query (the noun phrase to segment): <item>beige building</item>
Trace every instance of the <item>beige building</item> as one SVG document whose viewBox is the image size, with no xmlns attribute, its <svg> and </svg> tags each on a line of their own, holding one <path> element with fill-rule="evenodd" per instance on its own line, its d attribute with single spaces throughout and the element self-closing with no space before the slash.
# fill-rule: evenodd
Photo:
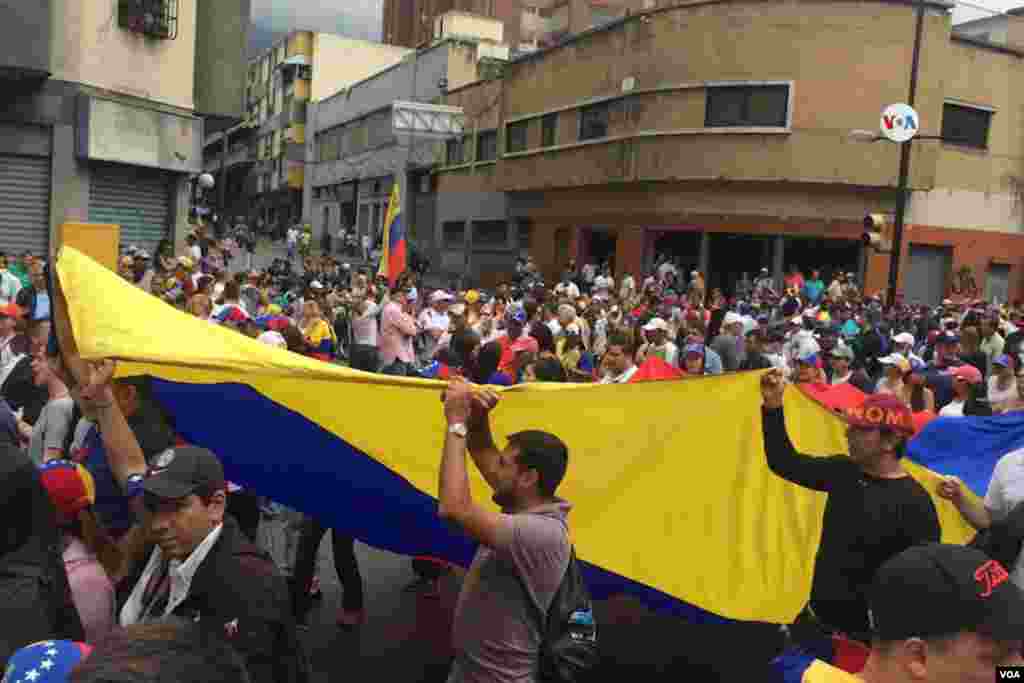
<svg viewBox="0 0 1024 683">
<path fill-rule="evenodd" d="M 619 275 L 648 269 L 659 254 L 709 272 L 710 286 L 728 289 L 739 276 L 766 267 L 780 276 L 789 266 L 860 272 L 870 292 L 884 290 L 889 257 L 865 254 L 860 242 L 864 214 L 894 210 L 899 151 L 895 144 L 857 142 L 849 132 L 877 127 L 883 107 L 907 100 L 914 22 L 914 7 L 893 1 L 758 3 L 737 0 L 658 8 L 515 60 L 503 72 L 497 160 L 485 171 L 445 159 L 436 172 L 438 192 L 498 189 L 508 197 L 507 228 L 552 276 L 571 259 L 609 262 Z M 1019 193 L 1024 165 L 1021 110 L 1013 84 L 1021 74 L 1023 52 L 955 34 L 946 3 L 928 3 L 916 104 L 923 135 L 943 138 L 914 142 L 910 178 L 912 190 L 900 275 L 909 299 L 933 302 L 949 293 L 955 275 L 968 270 L 982 292 L 1002 299 L 1024 295 L 1024 220 Z"/>
<path fill-rule="evenodd" d="M 369 41 L 348 39 L 337 35 L 296 30 L 251 61 L 245 85 L 248 116 L 243 122 L 224 132 L 208 136 L 205 142 L 204 165 L 207 172 L 220 175 L 222 188 L 213 207 L 226 216 L 238 216 L 266 229 L 281 229 L 300 220 L 306 173 L 304 156 L 308 106 L 397 62 L 410 51 Z"/>
<path fill-rule="evenodd" d="M 0 124 L 0 250 L 46 252 L 55 242 L 61 223 L 85 221 L 120 224 L 122 244 L 153 249 L 162 239 L 183 235 L 187 227 L 190 179 L 200 171 L 204 122 L 224 121 L 242 114 L 241 88 L 234 83 L 245 74 L 244 51 L 250 13 L 249 0 L 157 0 L 144 7 L 112 0 L 49 0 L 5 5 L 0 10 L 0 85 L 5 95 L 5 122 Z"/>
<path fill-rule="evenodd" d="M 468 13 L 492 18 L 502 23 L 503 41 L 515 52 L 528 51 L 549 47 L 571 35 L 581 33 L 617 20 L 631 12 L 654 8 L 659 0 L 384 0 L 382 22 L 382 38 L 385 43 L 410 47 L 423 47 L 435 40 L 445 31 L 437 26 L 437 18 L 450 13 Z"/>
</svg>

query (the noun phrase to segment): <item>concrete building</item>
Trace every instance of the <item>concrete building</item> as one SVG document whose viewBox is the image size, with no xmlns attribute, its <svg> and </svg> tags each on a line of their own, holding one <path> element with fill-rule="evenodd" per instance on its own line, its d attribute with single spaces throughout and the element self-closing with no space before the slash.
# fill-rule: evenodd
<svg viewBox="0 0 1024 683">
<path fill-rule="evenodd" d="M 503 25 L 504 40 L 515 52 L 534 50 L 551 46 L 571 35 L 582 32 L 620 18 L 628 12 L 654 8 L 658 0 L 384 0 L 382 22 L 382 40 L 386 43 L 410 47 L 422 47 L 437 39 L 444 31 L 437 26 L 437 18 L 452 12 L 466 12 L 495 19 Z"/>
<path fill-rule="evenodd" d="M 0 250 L 45 252 L 56 243 L 61 223 L 84 221 L 121 224 L 121 246 L 133 244 L 153 249 L 162 238 L 183 235 L 188 219 L 189 178 L 200 171 L 204 116 L 219 122 L 242 115 L 242 94 L 237 82 L 245 76 L 244 52 L 250 12 L 249 0 L 152 0 L 144 3 L 113 0 L 37 0 L 0 5 L 0 87 L 5 95 L 0 111 Z"/>
<path fill-rule="evenodd" d="M 803 0 L 792 4 L 725 0 L 652 10 L 569 39 L 555 48 L 522 56 L 507 65 L 501 84 L 499 120 L 496 162 L 468 169 L 457 154 L 440 161 L 434 173 L 439 205 L 447 194 L 505 192 L 509 242 L 524 246 L 552 278 L 574 256 L 578 262 L 608 261 L 618 276 L 648 269 L 658 254 L 672 254 L 710 274 L 710 286 L 728 288 L 740 274 L 768 267 L 780 278 L 787 266 L 861 272 L 869 292 L 884 291 L 890 257 L 865 253 L 860 244 L 864 214 L 894 210 L 899 151 L 897 144 L 855 142 L 849 131 L 877 126 L 883 107 L 907 99 L 914 26 L 913 5 L 883 0 L 863 3 Z M 948 293 L 956 276 L 970 275 L 983 293 L 1003 299 L 1024 297 L 1024 159 L 1022 110 L 1013 83 L 1022 73 L 1024 52 L 953 33 L 948 4 L 928 4 L 916 104 L 923 134 L 943 138 L 914 142 L 910 178 L 912 192 L 901 260 L 901 282 L 910 300 L 936 302 Z M 457 219 L 440 229 L 458 243 Z M 1010 14 L 1011 31 L 1024 19 Z"/>
<path fill-rule="evenodd" d="M 368 234 L 375 242 L 380 239 L 394 177 L 404 178 L 405 220 L 410 241 L 437 264 L 436 215 L 448 215 L 447 201 L 465 201 L 465 197 L 438 200 L 429 171 L 444 152 L 445 140 L 463 125 L 460 110 L 434 107 L 447 95 L 477 81 L 497 78 L 510 53 L 501 42 L 502 25 L 494 20 L 457 13 L 447 16 L 449 31 L 431 46 L 408 54 L 404 60 L 309 107 L 311 134 L 307 142 L 307 165 L 312 168 L 311 183 L 306 192 L 304 216 L 313 227 L 314 239 L 319 240 L 326 229 L 333 237 L 340 227 L 355 228 L 361 238 Z M 494 216 L 504 217 L 503 196 Z M 496 114 L 498 103 L 491 101 L 486 109 Z M 498 150 L 492 145 L 492 162 Z"/>
<path fill-rule="evenodd" d="M 1005 13 L 988 16 L 954 25 L 953 33 L 962 38 L 974 40 L 998 46 L 1022 48 L 1024 44 L 1024 32 L 1020 25 L 1014 17 L 1024 16 L 1024 7 L 1009 10 Z"/>
<path fill-rule="evenodd" d="M 258 226 L 287 226 L 301 220 L 303 189 L 305 185 L 305 148 L 308 105 L 393 64 L 409 51 L 402 48 L 312 31 L 295 31 L 251 61 L 245 83 L 247 115 L 244 121 L 230 129 L 206 136 L 203 169 L 221 177 L 216 201 L 211 204 L 225 216 L 240 216 Z"/>
</svg>

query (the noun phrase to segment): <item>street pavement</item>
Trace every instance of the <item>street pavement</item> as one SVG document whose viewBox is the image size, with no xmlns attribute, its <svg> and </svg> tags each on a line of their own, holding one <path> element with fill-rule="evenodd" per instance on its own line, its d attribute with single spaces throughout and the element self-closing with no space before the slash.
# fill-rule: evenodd
<svg viewBox="0 0 1024 683">
<path fill-rule="evenodd" d="M 332 565 L 331 534 L 326 534 L 319 553 L 318 570 L 324 596 L 311 612 L 303 637 L 310 657 L 313 683 L 373 677 L 389 683 L 444 683 L 449 668 L 451 620 L 461 580 L 453 574 L 443 580 L 440 600 L 403 590 L 415 578 L 409 559 L 359 543 L 355 547 L 363 578 L 367 621 L 361 628 L 349 632 L 336 626 L 335 619 L 341 604 L 341 589 Z M 602 662 L 587 680 L 622 680 L 627 676 L 647 682 L 768 680 L 765 666 L 779 640 L 777 627 L 757 624 L 691 624 L 677 618 L 652 613 L 631 599 L 620 596 L 596 604 Z M 699 560 L 688 567 L 680 565 L 680 571 L 699 571 Z"/>
</svg>

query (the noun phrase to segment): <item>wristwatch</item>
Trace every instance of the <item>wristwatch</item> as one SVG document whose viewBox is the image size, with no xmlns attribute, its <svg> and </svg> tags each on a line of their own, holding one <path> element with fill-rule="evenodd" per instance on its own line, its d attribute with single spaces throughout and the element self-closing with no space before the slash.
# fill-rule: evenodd
<svg viewBox="0 0 1024 683">
<path fill-rule="evenodd" d="M 448 433 L 455 435 L 462 438 L 466 438 L 468 433 L 465 423 L 454 423 L 450 425 L 449 424 Z"/>
</svg>

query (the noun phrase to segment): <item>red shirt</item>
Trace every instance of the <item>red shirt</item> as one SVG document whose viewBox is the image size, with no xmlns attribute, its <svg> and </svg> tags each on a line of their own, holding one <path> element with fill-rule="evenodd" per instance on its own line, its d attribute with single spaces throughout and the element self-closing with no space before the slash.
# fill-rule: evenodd
<svg viewBox="0 0 1024 683">
<path fill-rule="evenodd" d="M 499 365 L 499 371 L 503 372 L 510 369 L 514 364 L 517 353 L 521 351 L 528 351 L 534 353 L 539 353 L 539 346 L 537 340 L 525 332 L 517 339 L 512 342 L 507 333 L 496 340 L 502 346 L 502 354 Z"/>
</svg>

